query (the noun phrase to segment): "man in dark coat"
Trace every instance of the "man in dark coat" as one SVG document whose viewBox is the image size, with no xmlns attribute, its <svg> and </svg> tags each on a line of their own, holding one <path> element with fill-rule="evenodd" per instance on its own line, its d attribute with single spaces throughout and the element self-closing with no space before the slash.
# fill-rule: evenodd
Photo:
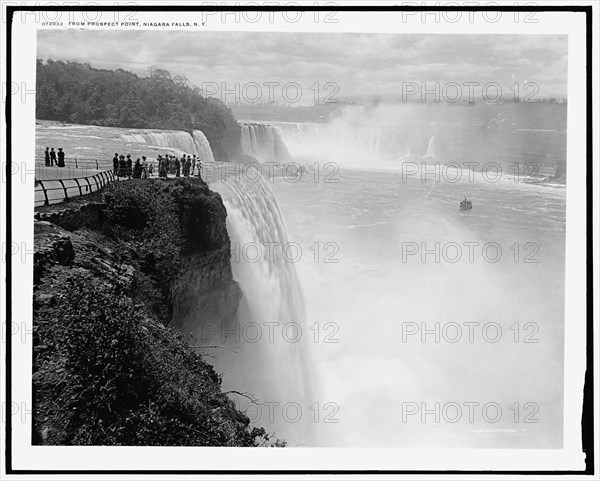
<svg viewBox="0 0 600 481">
<path fill-rule="evenodd" d="M 119 174 L 118 172 L 119 177 L 122 177 L 127 175 L 127 166 L 124 155 L 120 155 L 119 160 Z"/>
<path fill-rule="evenodd" d="M 61 147 L 60 149 L 59 147 L 57 157 L 58 155 L 58 167 L 65 167 L 65 154 L 62 149 Z"/>
<path fill-rule="evenodd" d="M 119 166 L 119 158 L 118 153 L 115 153 L 115 155 L 113 159 L 113 171 L 116 176 L 118 174 Z"/>
<path fill-rule="evenodd" d="M 181 165 L 179 160 L 180 159 L 176 157 L 174 161 L 174 163 L 175 173 L 176 177 L 180 177 L 180 171 Z"/>
<path fill-rule="evenodd" d="M 56 153 L 54 150 L 54 148 L 51 148 L 50 153 L 50 165 L 53 166 L 57 163 L 56 154 Z"/>
<path fill-rule="evenodd" d="M 46 166 L 50 166 L 50 156 L 49 147 L 46 147 L 45 154 L 44 152 L 45 160 L 45 164 Z"/>
<path fill-rule="evenodd" d="M 142 168 L 139 157 L 136 161 L 134 167 L 133 165 L 132 177 L 135 179 L 140 179 L 142 175 Z"/>
</svg>

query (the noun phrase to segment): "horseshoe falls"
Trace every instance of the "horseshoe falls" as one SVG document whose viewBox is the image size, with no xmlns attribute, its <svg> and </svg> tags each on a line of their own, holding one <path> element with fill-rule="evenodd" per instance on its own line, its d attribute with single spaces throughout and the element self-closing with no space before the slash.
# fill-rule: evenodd
<svg viewBox="0 0 600 481">
<path fill-rule="evenodd" d="M 553 176 L 565 158 L 563 132 L 507 131 L 460 122 L 460 128 L 430 118 L 425 122 L 409 115 L 404 123 L 372 122 L 373 118 L 337 120 L 327 123 L 261 122 L 272 133 L 253 140 L 273 157 L 274 133 L 278 133 L 292 159 L 309 166 L 318 161 L 320 176 L 312 170 L 296 179 L 280 175 L 267 179 L 287 228 L 287 238 L 301 245 L 303 256 L 293 264 L 305 299 L 305 326 L 320 330 L 319 342 L 311 338 L 303 354 L 310 363 L 310 445 L 370 447 L 557 448 L 562 442 L 564 307 L 565 188 L 559 184 L 535 185 L 507 172 L 492 181 L 478 172 L 471 178 L 459 170 L 449 183 L 432 175 L 405 175 L 404 163 L 468 161 L 495 162 L 503 168 L 512 166 L 515 158 L 550 160 L 544 175 Z M 234 234 L 235 225 L 244 225 L 225 192 L 233 238 L 274 239 L 247 233 L 259 230 L 247 219 L 245 228 Z M 239 196 L 237 209 L 251 212 L 258 200 L 254 197 Z M 475 203 L 472 211 L 460 212 L 457 204 L 465 195 Z M 258 261 L 256 266 L 237 266 L 241 270 L 269 273 L 269 268 Z M 326 162 L 336 164 L 336 175 L 327 181 Z M 250 215 L 254 219 L 264 219 L 262 208 Z M 259 292 L 262 281 L 250 283 Z M 257 186 L 237 186 L 258 192 Z M 317 404 L 321 417 L 313 417 Z"/>
</svg>

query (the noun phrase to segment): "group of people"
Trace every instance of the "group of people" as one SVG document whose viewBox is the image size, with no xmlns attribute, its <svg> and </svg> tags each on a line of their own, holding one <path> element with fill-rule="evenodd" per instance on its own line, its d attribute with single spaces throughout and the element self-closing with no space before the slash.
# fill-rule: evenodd
<svg viewBox="0 0 600 481">
<path fill-rule="evenodd" d="M 193 176 L 197 166 L 197 175 L 201 176 L 201 159 L 195 155 L 191 156 L 186 154 L 182 155 L 181 159 L 173 155 L 165 154 L 166 156 L 158 155 L 158 173 L 159 177 L 166 178 L 168 173 L 174 174 L 177 178 L 183 174 L 184 177 Z M 138 179 L 141 178 L 147 178 L 155 173 L 153 163 L 147 161 L 146 156 L 139 158 L 133 163 L 130 153 L 125 156 L 115 153 L 113 160 L 113 170 L 116 176 Z"/>
<path fill-rule="evenodd" d="M 197 167 L 197 175 L 201 177 L 201 167 L 202 169 L 201 159 L 195 155 L 192 156 L 184 154 L 181 158 L 166 154 L 164 157 L 160 155 L 158 157 L 158 173 L 159 177 L 166 178 L 169 173 L 173 174 L 177 177 L 183 176 L 186 177 L 193 176 Z"/>
<path fill-rule="evenodd" d="M 148 178 L 153 173 L 153 166 L 147 162 L 146 157 L 138 158 L 134 165 L 130 153 L 125 156 L 115 153 L 113 160 L 113 170 L 114 174 L 120 177 L 137 178 Z"/>
<path fill-rule="evenodd" d="M 50 166 L 65 167 L 65 154 L 62 148 L 58 148 L 58 152 L 55 152 L 54 148 L 46 147 L 45 154 L 44 152 L 45 158 L 45 166 Z"/>
</svg>

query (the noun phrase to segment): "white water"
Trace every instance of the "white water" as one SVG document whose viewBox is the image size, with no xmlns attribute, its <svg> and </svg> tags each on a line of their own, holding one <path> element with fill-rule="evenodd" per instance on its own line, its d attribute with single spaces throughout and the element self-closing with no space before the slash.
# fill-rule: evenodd
<svg viewBox="0 0 600 481">
<path fill-rule="evenodd" d="M 232 267 L 234 278 L 242 288 L 243 298 L 238 310 L 237 325 L 227 327 L 226 344 L 238 351 L 233 354 L 226 351 L 218 353 L 215 366 L 218 371 L 225 371 L 223 388 L 251 393 L 262 406 L 257 408 L 242 397 L 235 398 L 240 407 L 249 411 L 249 417 L 261 426 L 294 444 L 306 444 L 311 442 L 311 427 L 306 416 L 293 423 L 282 422 L 281 406 L 291 403 L 296 404 L 306 413 L 312 396 L 312 367 L 301 335 L 307 335 L 304 298 L 294 264 L 285 260 L 280 246 L 288 245 L 287 230 L 274 195 L 266 182 L 249 182 L 239 179 L 212 184 L 211 188 L 221 194 L 228 212 L 227 227 L 232 245 Z M 259 255 L 255 246 L 274 246 L 271 254 Z M 269 403 L 277 410 L 277 415 L 269 421 Z M 292 419 L 297 415 L 290 411 Z"/>
<path fill-rule="evenodd" d="M 293 157 L 303 162 L 319 160 L 340 162 L 347 165 L 352 164 L 360 165 L 368 159 L 372 162 L 392 160 L 409 150 L 410 146 L 403 133 L 400 129 L 386 129 L 376 126 L 367 126 L 356 124 L 344 124 L 337 122 L 326 124 L 310 123 L 270 122 L 262 126 L 269 132 L 275 132 L 279 134 L 281 141 Z M 257 144 L 264 147 L 243 148 L 250 153 L 265 150 L 271 150 L 269 160 L 276 159 L 282 161 L 281 157 L 272 155 L 272 149 L 268 149 L 269 141 L 260 142 L 258 138 Z M 247 145 L 247 141 L 243 140 L 242 145 Z"/>
<path fill-rule="evenodd" d="M 271 162 L 275 160 L 284 161 L 289 157 L 287 147 L 282 139 L 280 129 L 268 125 L 252 123 L 241 125 L 241 139 L 242 153 L 253 156 L 264 162 Z"/>
<path fill-rule="evenodd" d="M 338 263 L 315 263 L 312 256 L 305 256 L 297 265 L 300 281 L 306 292 L 307 324 L 333 322 L 339 326 L 338 343 L 315 343 L 310 345 L 319 378 L 314 381 L 316 401 L 337 403 L 339 424 L 315 424 L 315 444 L 325 446 L 482 447 L 556 448 L 562 444 L 564 305 L 564 261 L 565 191 L 511 183 L 423 183 L 415 178 L 403 183 L 398 173 L 341 170 L 338 184 L 315 183 L 310 176 L 295 184 L 278 178 L 273 189 L 289 225 L 289 236 L 306 248 L 316 241 L 336 243 Z M 479 409 L 474 422 L 468 422 L 466 411 L 459 423 L 435 422 L 431 414 L 423 424 L 418 415 L 403 423 L 402 403 L 425 403 L 430 410 L 437 403 L 498 403 L 504 412 L 498 423 L 485 422 Z M 423 263 L 420 254 L 402 261 L 403 242 L 425 243 L 430 250 L 436 244 L 497 242 L 504 251 L 499 263 L 486 262 L 480 247 L 472 264 L 466 251 L 456 264 L 430 254 Z M 424 344 L 418 335 L 402 341 L 402 323 L 426 323 L 431 330 L 436 323 L 460 323 L 465 330 L 459 343 L 435 342 L 432 334 Z M 503 331 L 498 343 L 485 342 L 477 329 L 475 342 L 470 343 L 463 323 L 497 323 Z M 528 401 L 538 405 L 537 423 L 523 423 L 523 407 Z M 473 212 L 460 213 L 456 203 L 466 194 L 475 201 Z M 537 244 L 536 263 L 524 263 L 525 242 Z M 536 343 L 523 343 L 528 321 L 537 325 Z M 518 423 L 513 422 L 513 403 L 519 403 L 521 417 Z M 520 259 L 516 263 L 511 246 L 519 242 Z M 512 327 L 519 322 L 520 342 L 515 342 Z"/>
<path fill-rule="evenodd" d="M 150 146 L 163 148 L 178 155 L 186 154 L 199 156 L 204 161 L 214 161 L 213 154 L 209 142 L 201 131 L 197 130 L 193 130 L 193 136 L 186 132 L 180 131 L 154 131 L 140 130 L 133 133 L 125 133 L 121 134 L 122 141 L 141 144 L 147 144 Z"/>
<path fill-rule="evenodd" d="M 272 187 L 289 228 L 289 238 L 301 245 L 304 254 L 295 267 L 306 296 L 306 327 L 320 325 L 321 340 L 303 345 L 314 365 L 311 376 L 311 397 L 306 404 L 322 407 L 318 423 L 310 411 L 311 435 L 304 437 L 276 416 L 272 428 L 294 442 L 319 446 L 487 447 L 519 447 L 556 448 L 562 445 L 565 191 L 518 183 L 509 175 L 494 183 L 465 176 L 458 182 L 436 182 L 416 176 L 404 180 L 391 152 L 417 152 L 420 157 L 439 158 L 439 146 L 435 135 L 423 135 L 404 143 L 402 132 L 394 133 L 391 142 L 384 129 L 361 125 L 273 123 L 268 126 L 279 131 L 294 158 L 339 162 L 339 183 L 325 183 L 311 172 L 298 182 L 276 177 Z M 493 242 L 503 250 L 499 262 L 486 262 L 481 247 L 472 263 L 466 249 L 458 262 L 417 255 L 404 262 L 401 255 L 406 242 L 430 249 L 436 245 L 473 243 L 479 246 Z M 270 208 L 265 210 L 252 196 L 243 196 L 239 205 L 256 205 L 242 223 L 237 208 L 226 201 L 231 218 L 230 236 L 248 241 L 266 237 L 239 233 L 254 231 L 252 219 L 272 219 L 259 229 L 274 229 Z M 403 327 L 410 323 L 431 328 L 457 322 L 465 331 L 459 343 L 432 340 L 422 343 L 418 335 L 402 342 Z M 437 404 L 456 403 L 464 408 L 460 422 L 435 421 L 430 414 L 423 423 L 419 415 L 402 420 L 403 404 L 412 403 L 431 409 Z M 250 272 L 270 272 L 265 265 L 237 267 L 240 283 L 258 292 L 270 284 L 270 275 L 249 277 Z M 286 386 L 290 368 L 289 357 L 281 355 L 271 374 Z M 502 408 L 501 419 L 493 423 L 483 417 L 482 407 L 490 402 Z M 486 342 L 480 327 L 492 324 L 501 328 L 501 338 L 497 343 Z M 456 206 L 464 194 L 474 201 L 475 209 L 464 214 Z M 324 422 L 325 404 L 337 405 L 332 424 Z M 330 244 L 335 244 L 337 263 L 323 263 Z M 332 343 L 323 342 L 327 322 L 336 325 Z M 469 342 L 465 323 L 476 323 L 475 342 Z M 465 403 L 478 403 L 473 422 L 469 421 Z M 321 249 L 320 262 L 316 262 L 311 249 L 317 242 Z M 524 245 L 534 245 L 533 264 L 523 261 L 533 251 Z M 523 342 L 535 330 L 532 343 Z M 294 399 L 278 393 L 277 400 Z M 527 414 L 537 423 L 524 423 Z M 265 309 L 261 303 L 251 309 Z M 515 421 L 515 405 L 520 417 Z"/>
</svg>

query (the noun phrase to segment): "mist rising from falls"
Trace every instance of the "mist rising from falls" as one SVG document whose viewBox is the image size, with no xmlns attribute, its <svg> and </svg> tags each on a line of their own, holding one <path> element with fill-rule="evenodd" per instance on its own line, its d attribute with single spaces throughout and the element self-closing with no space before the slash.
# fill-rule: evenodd
<svg viewBox="0 0 600 481">
<path fill-rule="evenodd" d="M 429 141 L 425 157 L 434 158 L 436 157 L 436 146 L 435 137 L 432 136 Z"/>
<path fill-rule="evenodd" d="M 286 438 L 292 445 L 309 442 L 310 430 L 307 410 L 311 396 L 311 364 L 304 346 L 308 332 L 306 324 L 304 298 L 294 263 L 284 257 L 284 250 L 289 244 L 286 227 L 276 199 L 269 185 L 263 180 L 249 182 L 242 177 L 212 184 L 210 188 L 221 194 L 228 213 L 227 226 L 232 246 L 231 262 L 234 279 L 239 283 L 243 296 L 238 312 L 237 326 L 228 326 L 227 344 L 238 351 L 234 354 L 227 351 L 217 353 L 216 370 L 225 369 L 224 383 L 236 390 L 251 393 L 262 403 L 298 403 L 305 413 L 299 423 L 282 423 L 281 415 L 277 416 L 271 426 L 264 415 L 257 423 L 269 431 L 276 431 L 278 436 Z M 268 251 L 264 246 L 273 246 Z M 300 340 L 294 343 L 300 333 Z"/>
<path fill-rule="evenodd" d="M 202 131 L 198 130 L 193 130 L 193 136 L 186 132 L 182 131 L 152 131 L 140 130 L 133 133 L 127 133 L 121 134 L 121 139 L 127 142 L 147 144 L 156 147 L 161 147 L 176 155 L 181 155 L 186 154 L 199 156 L 204 161 L 214 161 L 212 150 L 208 141 Z"/>
<path fill-rule="evenodd" d="M 340 116 L 323 123 L 285 122 L 254 123 L 242 126 L 242 148 L 244 152 L 263 160 L 287 161 L 289 158 L 282 158 L 281 150 L 300 163 L 309 164 L 316 162 L 335 162 L 341 165 L 352 166 L 368 166 L 378 162 L 386 162 L 403 159 L 409 151 L 420 157 L 426 153 L 430 133 L 422 129 L 415 131 L 405 122 L 401 124 L 393 124 L 384 116 L 380 118 L 372 113 L 366 114 L 363 109 L 345 109 Z"/>
</svg>

